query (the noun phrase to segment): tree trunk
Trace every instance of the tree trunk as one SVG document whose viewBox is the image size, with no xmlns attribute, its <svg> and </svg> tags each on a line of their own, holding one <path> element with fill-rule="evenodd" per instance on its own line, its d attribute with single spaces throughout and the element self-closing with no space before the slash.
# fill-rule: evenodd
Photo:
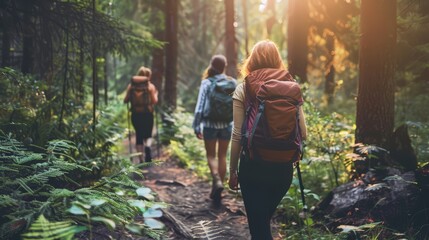
<svg viewBox="0 0 429 240">
<path fill-rule="evenodd" d="M 178 12 L 179 0 L 165 0 L 165 12 L 166 34 L 166 43 L 167 41 L 165 52 L 166 59 L 165 80 L 165 92 L 164 97 L 165 103 L 169 107 L 173 109 L 177 108 L 177 68 L 178 46 Z"/>
<path fill-rule="evenodd" d="M 23 4 L 24 8 L 23 25 L 23 42 L 22 48 L 23 46 L 22 55 L 22 60 L 21 71 L 24 73 L 32 73 L 33 70 L 34 58 L 33 26 L 32 19 L 32 5 L 30 4 Z"/>
<path fill-rule="evenodd" d="M 67 29 L 66 31 L 65 48 L 64 57 L 65 55 L 64 70 L 64 76 L 63 80 L 61 106 L 60 112 L 59 121 L 58 125 L 59 131 L 62 131 L 63 125 L 64 112 L 66 107 L 67 89 L 68 83 L 68 78 L 69 58 L 69 33 Z"/>
<path fill-rule="evenodd" d="M 328 54 L 327 55 L 326 73 L 325 76 L 325 88 L 324 92 L 326 100 L 328 105 L 332 105 L 334 98 L 334 94 L 336 85 L 335 78 L 335 68 L 334 64 L 335 50 L 335 37 L 334 33 L 330 32 L 329 32 L 325 34 L 326 36 L 326 46 Z"/>
<path fill-rule="evenodd" d="M 268 40 L 271 36 L 272 29 L 276 21 L 275 4 L 276 3 L 275 0 L 267 0 L 267 4 L 265 10 L 268 16 L 269 16 L 266 21 L 266 38 L 268 38 Z"/>
<path fill-rule="evenodd" d="M 307 82 L 307 69 L 308 61 L 307 57 L 308 53 L 308 44 L 307 42 L 309 26 L 309 11 L 308 0 L 289 0 L 288 34 L 288 66 L 290 73 L 295 77 L 297 75 L 301 82 Z"/>
<path fill-rule="evenodd" d="M 10 31 L 8 23 L 8 16 L 3 15 L 1 19 L 2 23 L 2 57 L 1 61 L 2 67 L 10 66 L 10 40 L 11 38 Z"/>
<path fill-rule="evenodd" d="M 93 103 L 93 132 L 95 132 L 96 127 L 97 123 L 96 112 L 98 104 L 98 95 L 99 97 L 98 90 L 97 67 L 97 61 L 96 63 L 97 54 L 95 36 L 93 34 L 92 39 L 92 83 Z M 96 2 L 96 0 L 92 0 L 93 21 L 95 22 Z M 93 144 L 95 145 L 95 141 Z"/>
<path fill-rule="evenodd" d="M 226 74 L 236 79 L 238 74 L 237 65 L 238 61 L 237 47 L 235 36 L 234 15 L 235 17 L 234 6 L 234 0 L 224 0 L 226 13 L 225 26 L 226 31 L 225 38 L 225 49 L 227 61 Z"/>
<path fill-rule="evenodd" d="M 243 14 L 244 36 L 244 45 L 246 56 L 245 55 L 246 59 L 249 55 L 249 48 L 248 44 L 249 40 L 248 23 L 248 9 L 247 0 L 242 0 L 241 2 L 242 4 Z"/>
<path fill-rule="evenodd" d="M 386 0 L 362 0 L 361 7 L 361 34 L 360 47 L 359 70 L 359 77 L 356 120 L 356 143 L 372 144 L 389 149 L 394 127 L 394 84 L 395 62 L 396 28 L 396 1 Z"/>
<path fill-rule="evenodd" d="M 158 91 L 158 97 L 159 101 L 158 105 L 162 105 L 163 94 L 163 90 L 162 86 L 163 84 L 164 62 L 164 49 L 154 49 L 152 52 L 152 68 L 151 66 L 152 73 L 151 80 L 157 89 Z M 157 40 L 164 41 L 164 34 L 163 30 L 158 30 L 154 35 L 154 36 Z"/>
<path fill-rule="evenodd" d="M 104 87 L 104 103 L 106 107 L 108 104 L 108 75 L 109 77 L 108 71 L 109 67 L 108 54 L 105 54 L 104 61 L 103 75 Z"/>
</svg>

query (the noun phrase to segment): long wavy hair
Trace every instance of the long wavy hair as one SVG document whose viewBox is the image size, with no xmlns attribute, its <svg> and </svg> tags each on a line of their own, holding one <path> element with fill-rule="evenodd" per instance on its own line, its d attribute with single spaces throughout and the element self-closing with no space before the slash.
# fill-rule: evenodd
<svg viewBox="0 0 429 240">
<path fill-rule="evenodd" d="M 248 58 L 244 61 L 240 70 L 242 76 L 245 77 L 251 72 L 255 70 L 265 68 L 286 69 L 281 57 L 280 53 L 275 43 L 269 40 L 263 40 L 255 44 Z"/>
</svg>

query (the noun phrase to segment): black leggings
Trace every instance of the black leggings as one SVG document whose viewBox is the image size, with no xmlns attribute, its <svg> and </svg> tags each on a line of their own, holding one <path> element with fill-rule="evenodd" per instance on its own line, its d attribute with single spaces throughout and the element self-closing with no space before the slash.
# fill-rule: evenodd
<svg viewBox="0 0 429 240">
<path fill-rule="evenodd" d="M 133 126 L 136 132 L 136 144 L 139 145 L 143 144 L 143 139 L 147 139 L 152 137 L 152 131 L 154 123 L 154 117 L 153 113 L 149 112 L 133 112 L 131 118 Z"/>
<path fill-rule="evenodd" d="M 278 205 L 288 190 L 291 184 L 293 175 L 293 163 L 273 163 L 255 159 L 247 160 L 242 157 L 240 161 L 239 176 L 239 180 L 244 203 L 245 205 L 250 233 L 252 237 L 252 240 L 268 240 L 272 239 L 270 221 Z"/>
</svg>

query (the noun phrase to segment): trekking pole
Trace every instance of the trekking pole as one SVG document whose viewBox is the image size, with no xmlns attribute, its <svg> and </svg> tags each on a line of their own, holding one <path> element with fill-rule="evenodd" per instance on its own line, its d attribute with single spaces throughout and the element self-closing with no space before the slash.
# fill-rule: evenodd
<svg viewBox="0 0 429 240">
<path fill-rule="evenodd" d="M 128 128 L 128 132 L 129 148 L 129 154 L 133 153 L 132 152 L 131 139 L 131 130 L 130 132 L 131 127 L 130 120 L 130 112 L 129 103 L 127 103 L 127 116 Z M 131 159 L 132 161 L 132 158 Z"/>
<path fill-rule="evenodd" d="M 159 123 L 158 118 L 158 108 L 159 107 L 155 106 L 155 121 L 156 133 L 157 155 L 159 160 L 160 156 L 160 142 L 158 123 Z"/>
<path fill-rule="evenodd" d="M 297 172 L 299 183 L 301 195 L 302 202 L 303 204 L 303 208 L 304 214 L 307 213 L 307 206 L 305 200 L 304 191 L 304 187 L 302 179 L 301 172 L 299 164 L 299 162 L 302 161 L 304 153 L 304 149 L 305 145 L 304 144 L 302 150 L 300 160 L 301 161 L 296 162 L 296 166 Z"/>
</svg>

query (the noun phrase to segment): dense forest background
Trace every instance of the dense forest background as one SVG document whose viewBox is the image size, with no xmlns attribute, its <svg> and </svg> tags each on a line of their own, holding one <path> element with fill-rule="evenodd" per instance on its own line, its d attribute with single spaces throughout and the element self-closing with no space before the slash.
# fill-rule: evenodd
<svg viewBox="0 0 429 240">
<path fill-rule="evenodd" d="M 130 178 L 131 173 L 141 174 L 138 168 L 130 164 L 121 143 L 128 134 L 127 108 L 122 102 L 124 91 L 130 79 L 141 65 L 152 68 L 152 80 L 160 91 L 160 103 L 157 108 L 157 140 L 185 165 L 203 176 L 207 176 L 202 143 L 196 140 L 191 129 L 192 117 L 203 72 L 213 54 L 224 54 L 228 60 L 227 74 L 241 80 L 238 69 L 257 41 L 269 39 L 277 43 L 289 70 L 302 85 L 306 102 L 304 106 L 309 128 L 309 137 L 302 166 L 305 176 L 309 205 L 314 207 L 334 189 L 353 180 L 362 179 L 369 170 L 390 167 L 397 169 L 396 176 L 411 170 L 427 179 L 429 156 L 429 2 L 422 0 L 222 0 L 216 1 L 194 0 L 42 0 L 38 1 L 0 0 L 1 67 L 0 72 L 0 180 L 1 238 L 12 238 L 23 232 L 37 233 L 40 229 L 31 223 L 43 221 L 61 222 L 63 234 L 91 231 L 93 223 L 102 223 L 112 229 L 120 225 L 135 233 L 159 238 L 162 234 L 145 225 L 135 225 L 132 220 L 137 213 L 153 210 L 152 205 L 140 199 L 149 191 Z M 300 195 L 296 184 L 278 209 L 291 217 L 285 220 L 301 222 L 294 196 Z M 416 237 L 426 228 L 417 228 L 411 219 L 407 226 L 385 225 Z M 421 212 L 407 215 L 426 222 L 428 209 L 426 204 Z M 372 214 L 371 219 L 359 225 L 384 221 Z M 305 221 L 309 226 L 321 220 L 309 216 Z M 369 227 L 377 232 L 379 226 L 375 224 Z M 380 182 L 370 182 L 381 189 Z M 367 236 L 377 235 L 370 231 Z"/>
</svg>

